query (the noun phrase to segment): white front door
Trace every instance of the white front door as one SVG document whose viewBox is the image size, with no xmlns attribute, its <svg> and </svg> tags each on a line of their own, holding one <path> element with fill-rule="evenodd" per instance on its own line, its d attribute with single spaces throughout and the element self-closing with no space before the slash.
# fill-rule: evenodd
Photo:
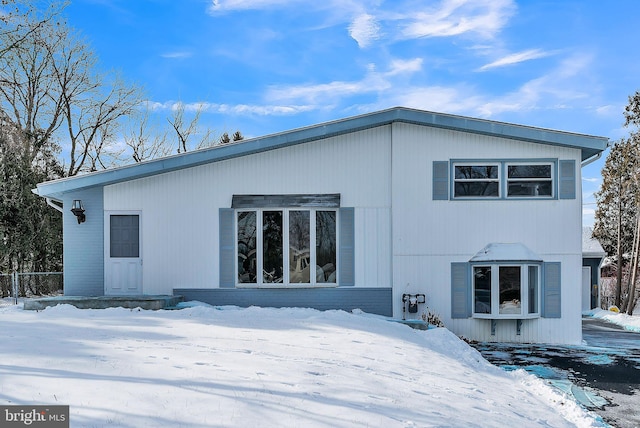
<svg viewBox="0 0 640 428">
<path fill-rule="evenodd" d="M 106 212 L 105 217 L 105 295 L 135 295 L 142 294 L 142 267 L 140 213 L 126 213 Z"/>
</svg>

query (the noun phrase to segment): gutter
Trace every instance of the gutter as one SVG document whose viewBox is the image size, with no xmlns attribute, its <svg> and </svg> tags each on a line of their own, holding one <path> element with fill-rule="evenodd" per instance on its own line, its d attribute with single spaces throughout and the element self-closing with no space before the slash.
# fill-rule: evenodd
<svg viewBox="0 0 640 428">
<path fill-rule="evenodd" d="M 49 197 L 45 197 L 45 198 L 47 205 L 48 205 L 61 213 L 63 213 L 63 207 L 62 202 L 63 201 L 55 200 Z M 31 190 L 32 192 L 33 193 L 39 196 L 41 196 L 39 193 L 37 188 Z"/>
<path fill-rule="evenodd" d="M 47 197 L 46 200 L 47 205 L 55 209 L 61 213 L 63 213 L 63 209 L 62 205 L 59 204 L 58 201 L 55 201 L 50 198 Z"/>
<path fill-rule="evenodd" d="M 584 167 L 596 161 L 601 158 L 602 154 L 607 148 L 611 147 L 612 143 L 609 139 L 606 144 L 606 146 L 604 150 L 588 158 L 581 162 L 581 167 Z"/>
<path fill-rule="evenodd" d="M 581 162 L 581 167 L 584 167 L 592 163 L 601 158 L 602 154 L 602 152 L 600 152 L 596 154 L 589 158 L 588 158 Z"/>
</svg>

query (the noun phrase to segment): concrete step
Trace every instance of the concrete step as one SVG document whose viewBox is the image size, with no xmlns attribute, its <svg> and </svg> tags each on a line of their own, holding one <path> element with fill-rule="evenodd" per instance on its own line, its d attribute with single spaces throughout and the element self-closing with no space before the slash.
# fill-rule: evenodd
<svg viewBox="0 0 640 428">
<path fill-rule="evenodd" d="M 183 300 L 183 296 L 157 295 L 143 295 L 141 296 L 99 296 L 95 297 L 73 296 L 63 296 L 49 297 L 34 299 L 26 299 L 24 302 L 24 310 L 42 310 L 48 307 L 64 304 L 68 304 L 81 309 L 103 309 L 112 307 L 135 308 L 139 308 L 147 310 L 156 310 L 174 307 Z"/>
</svg>

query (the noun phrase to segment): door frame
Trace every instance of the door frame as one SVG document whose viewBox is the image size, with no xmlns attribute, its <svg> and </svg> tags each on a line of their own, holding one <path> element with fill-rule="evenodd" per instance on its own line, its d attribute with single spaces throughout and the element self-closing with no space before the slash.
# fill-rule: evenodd
<svg viewBox="0 0 640 428">
<path fill-rule="evenodd" d="M 139 222 L 139 253 L 138 257 L 140 264 L 139 280 L 140 282 L 138 291 L 136 295 L 143 294 L 143 218 L 141 210 L 104 210 L 104 237 L 103 241 L 104 245 L 104 276 L 103 280 L 104 284 L 104 296 L 115 295 L 110 292 L 109 282 L 107 279 L 111 272 L 110 258 L 110 216 L 115 215 L 137 215 Z"/>
</svg>

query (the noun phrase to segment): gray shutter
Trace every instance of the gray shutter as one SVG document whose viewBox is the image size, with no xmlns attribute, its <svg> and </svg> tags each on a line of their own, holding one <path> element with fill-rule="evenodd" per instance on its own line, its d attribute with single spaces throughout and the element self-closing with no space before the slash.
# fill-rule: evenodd
<svg viewBox="0 0 640 428">
<path fill-rule="evenodd" d="M 339 230 L 339 265 L 338 286 L 355 286 L 355 261 L 354 257 L 355 243 L 355 231 L 354 208 L 339 208 L 339 219 L 340 223 Z"/>
<path fill-rule="evenodd" d="M 231 288 L 235 287 L 235 238 L 234 221 L 235 209 L 219 208 L 219 264 L 220 280 L 219 287 L 224 288 Z"/>
<path fill-rule="evenodd" d="M 559 160 L 559 199 L 576 199 L 576 173 L 575 160 Z"/>
<path fill-rule="evenodd" d="M 471 284 L 469 263 L 465 262 L 455 262 L 451 264 L 451 318 L 468 318 L 472 316 L 471 307 Z"/>
<path fill-rule="evenodd" d="M 542 296 L 542 317 L 549 318 L 561 318 L 561 262 L 545 262 L 543 265 L 544 275 L 543 273 Z"/>
<path fill-rule="evenodd" d="M 433 200 L 449 200 L 449 161 L 433 161 L 433 181 L 432 185 L 433 191 Z"/>
</svg>

